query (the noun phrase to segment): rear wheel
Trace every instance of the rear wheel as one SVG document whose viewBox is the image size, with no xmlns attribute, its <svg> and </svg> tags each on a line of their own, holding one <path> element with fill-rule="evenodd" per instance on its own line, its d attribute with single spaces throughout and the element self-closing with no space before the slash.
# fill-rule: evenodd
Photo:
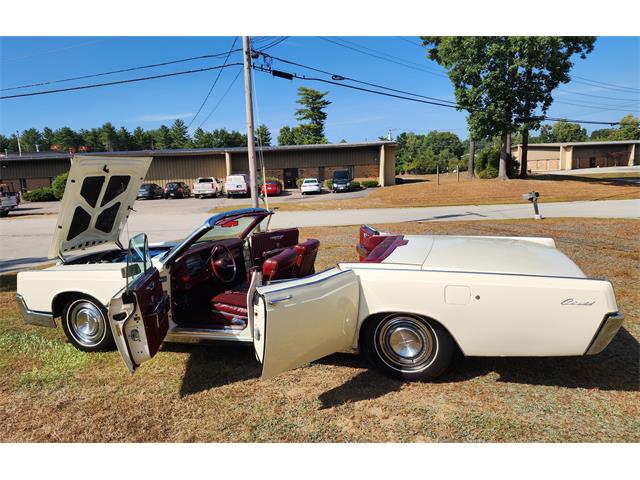
<svg viewBox="0 0 640 480">
<path fill-rule="evenodd" d="M 9 214 L 9 210 L 4 210 L 0 211 L 0 217 L 7 217 Z"/>
<path fill-rule="evenodd" d="M 388 375 L 407 380 L 429 380 L 435 378 L 444 372 L 450 363 L 455 349 L 455 344 L 448 332 L 437 322 L 417 315 L 401 313 L 395 313 L 373 319 L 366 325 L 361 338 L 361 347 L 368 360 L 375 366 Z"/>
<path fill-rule="evenodd" d="M 199 194 L 195 194 L 194 196 L 197 200 L 198 198 L 199 200 L 200 196 Z"/>
<path fill-rule="evenodd" d="M 113 350 L 115 345 L 109 324 L 107 320 L 107 311 L 105 307 L 93 298 L 84 296 L 73 296 L 65 306 L 62 316 L 62 324 L 64 332 L 71 343 L 80 350 L 87 352 Z"/>
</svg>

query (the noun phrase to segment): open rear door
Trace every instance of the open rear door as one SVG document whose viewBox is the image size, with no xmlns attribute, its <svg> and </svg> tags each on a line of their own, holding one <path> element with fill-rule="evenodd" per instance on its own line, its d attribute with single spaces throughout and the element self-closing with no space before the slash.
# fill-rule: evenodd
<svg viewBox="0 0 640 480">
<path fill-rule="evenodd" d="M 263 364 L 262 379 L 268 378 L 339 351 L 348 351 L 351 347 L 357 327 L 359 299 L 359 285 L 358 278 L 352 270 L 344 270 L 332 269 L 310 277 L 259 287 L 253 308 L 253 328 L 254 344 L 257 358 Z"/>
<path fill-rule="evenodd" d="M 148 253 L 146 235 L 142 234 L 131 239 L 128 255 L 128 262 L 124 275 L 128 279 L 127 286 L 112 298 L 109 307 L 109 320 L 115 342 L 127 368 L 132 373 L 139 365 L 153 357 L 158 351 L 167 333 L 169 325 L 168 313 L 170 304 L 170 297 L 164 294 L 158 270 L 152 266 Z M 141 249 L 136 249 L 136 244 L 142 244 Z"/>
</svg>

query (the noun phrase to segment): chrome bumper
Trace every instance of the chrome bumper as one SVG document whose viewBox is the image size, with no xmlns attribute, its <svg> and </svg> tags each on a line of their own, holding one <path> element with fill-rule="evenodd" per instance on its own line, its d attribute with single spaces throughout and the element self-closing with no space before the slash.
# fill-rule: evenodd
<svg viewBox="0 0 640 480">
<path fill-rule="evenodd" d="M 26 304 L 22 295 L 16 293 L 16 299 L 20 312 L 25 323 L 34 325 L 50 327 L 56 327 L 55 322 L 51 313 L 39 312 L 29 310 Z"/>
<path fill-rule="evenodd" d="M 613 339 L 623 323 L 624 315 L 619 312 L 607 314 L 604 319 L 599 329 L 586 352 L 585 355 L 593 355 L 602 352 Z"/>
</svg>

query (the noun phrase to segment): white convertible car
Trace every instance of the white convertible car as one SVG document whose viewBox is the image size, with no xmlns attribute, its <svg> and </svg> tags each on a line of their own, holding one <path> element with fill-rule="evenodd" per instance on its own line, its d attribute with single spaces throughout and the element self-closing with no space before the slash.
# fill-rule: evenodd
<svg viewBox="0 0 640 480">
<path fill-rule="evenodd" d="M 297 227 L 269 231 L 270 210 L 245 209 L 214 215 L 179 244 L 149 247 L 144 233 L 131 238 L 127 250 L 118 241 L 150 162 L 150 158 L 74 157 L 50 253 L 60 263 L 44 270 L 19 272 L 17 300 L 26 323 L 55 327 L 57 317 L 71 343 L 86 352 L 116 347 L 130 372 L 153 357 L 164 341 L 216 340 L 253 343 L 264 379 L 336 352 L 363 352 L 371 362 L 385 372 L 409 380 L 431 379 L 444 372 L 456 349 L 468 356 L 564 356 L 597 354 L 607 346 L 620 327 L 623 317 L 618 311 L 612 285 L 608 281 L 589 278 L 547 238 L 386 235 L 366 226 L 360 227 L 359 262 L 348 262 L 318 273 L 313 267 L 320 243 L 316 240 L 300 241 Z"/>
</svg>

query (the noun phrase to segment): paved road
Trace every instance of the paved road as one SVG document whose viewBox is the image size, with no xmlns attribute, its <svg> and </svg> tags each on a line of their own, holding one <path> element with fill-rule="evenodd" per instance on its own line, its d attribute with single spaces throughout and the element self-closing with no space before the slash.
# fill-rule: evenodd
<svg viewBox="0 0 640 480">
<path fill-rule="evenodd" d="M 507 205 L 480 205 L 436 207 L 309 211 L 276 213 L 272 221 L 273 227 L 349 225 L 391 223 L 469 220 L 494 220 L 528 218 L 533 216 L 532 205 L 523 203 Z M 23 268 L 45 261 L 56 219 L 54 215 L 36 215 L 21 217 L 10 217 L 0 221 L 0 273 Z M 145 202 L 136 203 L 137 211 L 132 213 L 129 222 L 129 236 L 146 231 L 151 242 L 169 241 L 182 238 L 208 217 L 206 205 L 194 211 L 179 207 L 179 200 L 167 202 L 172 208 L 144 208 Z M 546 217 L 640 218 L 640 200 L 608 200 L 604 201 L 549 203 L 540 204 L 541 214 Z M 123 235 L 126 244 L 127 231 Z"/>
</svg>

